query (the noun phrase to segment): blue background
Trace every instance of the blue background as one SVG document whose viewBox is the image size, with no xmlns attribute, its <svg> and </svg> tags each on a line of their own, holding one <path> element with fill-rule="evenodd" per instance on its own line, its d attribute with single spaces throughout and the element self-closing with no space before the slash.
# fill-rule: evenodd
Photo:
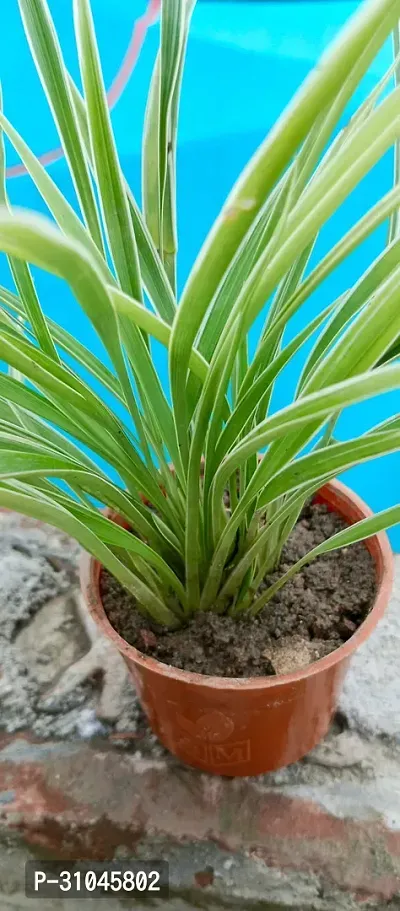
<svg viewBox="0 0 400 911">
<path fill-rule="evenodd" d="M 178 157 L 179 249 L 179 284 L 183 282 L 209 228 L 239 172 L 323 50 L 357 5 L 349 2 L 300 2 L 292 3 L 198 2 L 193 18 L 182 99 Z M 31 59 L 19 17 L 17 0 L 7 0 L 2 9 L 2 28 L 0 38 L 0 76 L 3 86 L 5 113 L 37 154 L 58 146 L 56 132 Z M 158 40 L 158 26 L 150 26 L 136 67 L 112 115 L 123 168 L 138 199 L 140 195 L 140 144 L 146 93 Z M 145 12 L 145 0 L 91 0 L 94 14 L 107 87 L 115 77 L 127 48 L 135 21 Z M 392 158 L 387 154 L 328 223 L 318 242 L 313 261 L 319 258 L 391 184 Z M 290 323 L 287 339 L 335 297 L 352 284 L 383 246 L 386 228 L 379 229 L 324 284 Z M 342 477 L 375 509 L 381 509 L 400 501 L 400 453 L 362 465 Z M 44 310 L 102 355 L 101 346 L 65 286 L 53 277 L 34 271 Z M 341 418 L 338 437 L 351 437 L 400 410 L 400 393 L 392 393 L 348 410 Z M 49 0 L 60 36 L 67 64 L 78 79 L 72 24 L 71 0 Z M 27 176 L 9 180 L 8 190 L 12 203 L 43 211 L 44 206 Z M 390 43 L 381 52 L 349 107 L 350 113 L 391 63 Z M 304 353 L 283 374 L 272 405 L 280 408 L 292 395 Z M 71 202 L 75 199 L 64 161 L 51 164 L 51 174 Z M 7 264 L 0 259 L 0 282 L 11 287 Z M 156 348 L 158 367 L 166 383 L 165 356 Z M 400 528 L 391 531 L 393 546 L 400 551 Z M 12 148 L 7 148 L 9 166 L 18 163 Z"/>
</svg>

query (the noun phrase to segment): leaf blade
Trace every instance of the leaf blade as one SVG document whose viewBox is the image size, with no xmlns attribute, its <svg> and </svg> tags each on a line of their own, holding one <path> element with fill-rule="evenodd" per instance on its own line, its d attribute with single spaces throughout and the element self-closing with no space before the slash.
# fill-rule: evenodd
<svg viewBox="0 0 400 911">
<path fill-rule="evenodd" d="M 63 144 L 64 150 L 84 218 L 93 239 L 100 251 L 104 253 L 101 228 L 89 172 L 82 145 L 79 129 L 76 121 L 64 63 L 57 35 L 46 0 L 18 0 L 25 31 L 38 72 Z"/>
<path fill-rule="evenodd" d="M 89 0 L 74 0 L 73 6 L 75 27 L 81 74 L 87 107 L 88 121 L 92 155 L 107 234 L 111 253 L 122 290 L 139 300 L 143 298 L 137 248 L 121 170 L 111 124 Z"/>
</svg>

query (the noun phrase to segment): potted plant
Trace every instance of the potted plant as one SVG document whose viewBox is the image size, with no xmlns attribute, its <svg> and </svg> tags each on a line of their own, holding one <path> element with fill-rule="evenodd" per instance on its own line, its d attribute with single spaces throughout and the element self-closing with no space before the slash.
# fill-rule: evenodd
<svg viewBox="0 0 400 911">
<path fill-rule="evenodd" d="M 297 760 L 326 733 L 350 656 L 373 629 L 387 604 L 392 582 L 391 552 L 383 529 L 400 521 L 399 505 L 375 515 L 334 477 L 344 469 L 400 448 L 400 423 L 397 415 L 353 439 L 341 442 L 334 433 L 341 411 L 354 403 L 399 387 L 400 188 L 397 182 L 318 262 L 309 264 L 316 238 L 326 221 L 388 149 L 394 148 L 397 168 L 400 133 L 400 90 L 397 86 L 397 60 L 340 131 L 336 130 L 349 101 L 387 37 L 397 29 L 400 0 L 373 0 L 360 8 L 305 81 L 239 179 L 198 256 L 178 303 L 176 287 L 176 142 L 179 98 L 193 0 L 162 0 L 159 51 L 150 88 L 144 128 L 142 211 L 123 177 L 113 136 L 89 0 L 73 0 L 74 20 L 83 91 L 79 92 L 66 67 L 46 0 L 18 0 L 25 29 L 59 134 L 75 189 L 79 212 L 70 206 L 47 171 L 1 112 L 0 124 L 48 207 L 51 218 L 11 209 L 6 192 L 4 143 L 0 157 L 0 248 L 8 257 L 17 293 L 1 288 L 0 358 L 10 369 L 0 374 L 0 505 L 51 523 L 75 537 L 89 555 L 83 560 L 82 585 L 91 613 L 128 662 L 151 725 L 168 748 L 190 764 L 227 775 L 255 774 Z M 288 340 L 284 331 L 312 292 L 379 225 L 389 220 L 388 244 L 353 285 Z M 64 279 L 104 345 L 104 361 L 43 313 L 28 263 Z M 294 398 L 281 410 L 270 407 L 277 377 L 308 342 L 307 354 Z M 153 350 L 154 339 L 169 350 L 169 391 L 162 387 Z M 261 313 L 265 319 L 254 355 L 249 354 L 248 335 Z"/>
</svg>

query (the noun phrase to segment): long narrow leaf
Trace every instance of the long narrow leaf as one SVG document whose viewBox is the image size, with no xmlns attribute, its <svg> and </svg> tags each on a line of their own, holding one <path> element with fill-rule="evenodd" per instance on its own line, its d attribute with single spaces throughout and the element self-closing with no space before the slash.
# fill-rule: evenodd
<svg viewBox="0 0 400 911">
<path fill-rule="evenodd" d="M 310 75 L 248 166 L 228 200 L 205 245 L 191 274 L 176 318 L 170 360 L 173 399 L 182 415 L 177 417 L 184 427 L 185 406 L 182 397 L 185 388 L 190 350 L 214 292 L 241 241 L 278 178 L 305 137 L 323 105 L 327 105 L 335 96 L 349 70 L 349 66 L 368 46 L 369 54 L 364 56 L 364 73 L 399 16 L 399 4 L 394 0 L 379 3 L 373 0 L 360 8 L 325 54 L 315 70 Z M 182 445 L 186 444 L 181 430 Z"/>
<path fill-rule="evenodd" d="M 208 375 L 201 394 L 190 447 L 187 490 L 185 556 L 187 575 L 188 605 L 194 610 L 200 596 L 199 562 L 200 548 L 199 505 L 200 495 L 201 456 L 204 449 L 205 438 L 215 398 L 215 387 L 222 383 L 221 393 L 224 397 L 229 380 L 230 369 L 232 368 L 232 344 L 233 336 L 240 333 L 241 327 L 239 322 L 215 350 Z"/>
<path fill-rule="evenodd" d="M 109 113 L 91 12 L 88 0 L 74 0 L 74 17 L 81 73 L 88 113 L 88 121 L 93 161 L 111 253 L 122 290 L 133 295 L 136 299 L 141 300 L 142 291 L 137 248 L 123 179 L 111 126 Z"/>
<path fill-rule="evenodd" d="M 345 297 L 343 302 L 319 337 L 311 352 L 303 369 L 299 383 L 299 393 L 304 388 L 308 379 L 317 367 L 323 356 L 335 341 L 339 339 L 344 328 L 361 308 L 369 300 L 379 287 L 382 282 L 400 262 L 400 240 L 395 241 L 381 254 L 377 258 L 355 286 Z"/>
<path fill-rule="evenodd" d="M 176 619 L 174 615 L 154 593 L 117 558 L 106 544 L 86 525 L 65 509 L 47 499 L 38 499 L 0 485 L 0 505 L 56 526 L 77 540 L 84 548 L 88 550 L 136 597 L 138 609 L 143 610 L 157 621 L 171 628 L 176 627 Z"/>
<path fill-rule="evenodd" d="M 69 284 L 99 335 L 117 370 L 128 406 L 134 418 L 138 413 L 120 342 L 118 323 L 107 289 L 87 251 L 74 241 L 65 237 L 52 226 L 46 219 L 22 214 L 11 217 L 6 213 L 0 213 L 0 249 L 33 262 L 37 265 L 65 279 Z M 150 481 L 155 469 L 144 469 L 138 456 L 135 461 L 136 470 L 140 469 L 143 477 L 148 477 L 154 491 L 158 487 Z M 132 449 L 132 458 L 136 455 Z"/>
<path fill-rule="evenodd" d="M 334 444 L 315 451 L 295 460 L 291 465 L 284 468 L 265 486 L 259 501 L 260 509 L 283 494 L 287 494 L 316 483 L 323 478 L 332 478 L 353 466 L 362 462 L 400 449 L 400 432 L 392 428 L 388 431 L 377 434 L 365 435 L 358 439 Z"/>
<path fill-rule="evenodd" d="M 256 615 L 286 582 L 291 578 L 305 565 L 321 555 L 366 539 L 386 529 L 398 524 L 400 520 L 400 506 L 395 506 L 354 524 L 328 539 L 309 552 L 288 570 L 276 583 L 265 590 L 252 606 L 251 614 Z"/>
<path fill-rule="evenodd" d="M 144 219 L 127 182 L 123 180 L 129 207 L 138 250 L 141 277 L 146 291 L 154 307 L 161 317 L 169 323 L 173 320 L 176 308 L 176 302 L 162 263 Z M 80 125 L 86 152 L 93 167 L 86 104 L 72 79 L 69 75 L 69 84 L 74 106 Z"/>
<path fill-rule="evenodd" d="M 247 392 L 239 398 L 235 409 L 232 413 L 221 434 L 214 452 L 211 473 L 214 474 L 216 467 L 220 463 L 227 452 L 239 437 L 241 429 L 246 425 L 259 405 L 260 399 L 276 378 L 299 349 L 311 336 L 327 317 L 331 313 L 332 305 L 330 305 L 296 336 L 292 340 L 270 363 L 262 372 Z"/>
<path fill-rule="evenodd" d="M 67 76 L 58 39 L 46 0 L 18 0 L 27 37 L 38 72 L 58 129 L 84 218 L 93 239 L 100 251 L 103 251 L 102 233 L 94 193 L 71 98 Z"/>
<path fill-rule="evenodd" d="M 101 272 L 105 281 L 111 282 L 113 277 L 107 264 L 91 236 L 57 186 L 39 160 L 29 148 L 20 135 L 13 127 L 4 115 L 0 111 L 0 125 L 20 157 L 39 192 L 62 231 L 67 235 L 75 239 L 87 248 L 96 261 L 97 266 Z"/>
<path fill-rule="evenodd" d="M 224 461 L 215 476 L 211 490 L 213 507 L 212 516 L 218 515 L 218 511 L 228 479 L 242 462 L 273 440 L 288 436 L 292 429 L 307 425 L 311 420 L 322 419 L 348 405 L 372 395 L 398 387 L 400 383 L 400 364 L 370 372 L 305 397 L 265 420 L 261 426 L 250 433 Z M 217 545 L 202 594 L 201 605 L 203 609 L 212 604 L 216 596 L 222 575 L 224 564 L 237 528 L 249 505 L 266 484 L 269 472 L 269 458 L 263 460 L 253 476 L 245 494 L 228 523 Z"/>
<path fill-rule="evenodd" d="M 400 62 L 399 58 L 400 50 L 400 26 L 398 21 L 393 31 L 393 48 L 395 60 L 394 71 L 394 77 L 395 85 L 399 87 L 400 81 Z M 393 212 L 390 220 L 388 236 L 388 244 L 398 236 L 399 230 L 400 213 L 398 209 Z M 393 178 L 394 188 L 399 187 L 400 179 L 400 142 L 397 140 L 394 147 L 394 180 Z"/>
<path fill-rule="evenodd" d="M 53 320 L 47 318 L 47 325 L 54 341 L 65 352 L 69 355 L 79 364 L 87 370 L 90 374 L 123 403 L 124 399 L 120 383 L 113 373 L 88 349 L 66 330 Z M 25 312 L 18 297 L 0 285 L 0 306 L 3 304 L 21 317 L 25 317 Z"/>
<path fill-rule="evenodd" d="M 283 327 L 299 308 L 330 274 L 339 265 L 397 208 L 400 202 L 400 187 L 396 187 L 379 200 L 338 242 L 326 255 L 301 284 L 291 297 L 287 301 L 284 309 L 271 324 L 270 331 Z"/>
<path fill-rule="evenodd" d="M 9 256 L 10 270 L 24 306 L 24 310 L 31 323 L 38 343 L 45 352 L 57 360 L 58 356 L 47 326 L 46 320 L 42 311 L 30 271 L 28 265 L 24 262 Z M 0 86 L 0 205 L 10 208 L 6 187 L 6 161 L 2 123 L 2 95 Z"/>
</svg>

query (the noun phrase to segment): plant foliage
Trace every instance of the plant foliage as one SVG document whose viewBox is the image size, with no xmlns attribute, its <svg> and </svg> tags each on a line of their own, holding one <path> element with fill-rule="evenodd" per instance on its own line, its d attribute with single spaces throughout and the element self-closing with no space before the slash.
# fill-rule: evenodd
<svg viewBox="0 0 400 911">
<path fill-rule="evenodd" d="M 0 505 L 51 523 L 73 536 L 135 595 L 139 608 L 167 627 L 176 627 L 197 610 L 256 614 L 294 571 L 317 555 L 362 539 L 400 521 L 398 506 L 349 527 L 315 549 L 273 586 L 260 592 L 260 580 L 278 564 L 282 548 L 306 500 L 337 473 L 400 448 L 400 419 L 398 415 L 358 437 L 341 443 L 334 436 L 335 423 L 343 408 L 400 387 L 400 263 L 398 157 L 400 138 L 400 89 L 397 85 L 399 58 L 340 130 L 348 103 L 383 44 L 393 32 L 396 55 L 400 0 L 370 0 L 361 6 L 301 86 L 239 178 L 197 258 L 177 306 L 176 143 L 179 105 L 187 38 L 195 0 L 162 0 L 159 48 L 149 92 L 143 139 L 143 209 L 139 208 L 123 174 L 112 129 L 89 0 L 72 0 L 82 91 L 68 72 L 46 0 L 18 0 L 28 42 L 59 134 L 77 198 L 76 212 L 7 118 L 0 111 L 0 248 L 9 260 L 16 291 L 0 288 L 0 357 L 9 370 L 0 374 Z M 393 187 L 310 269 L 310 258 L 320 230 L 370 170 L 390 149 L 394 149 L 395 175 Z M 291 320 L 325 279 L 384 221 L 389 224 L 387 245 L 356 282 L 300 331 L 293 333 Z M 65 280 L 104 346 L 103 361 L 43 312 L 30 270 L 33 265 Z M 49 217 L 11 209 L 7 195 L 4 136 L 12 144 L 47 206 Z M 293 401 L 278 411 L 270 407 L 275 385 L 283 370 L 306 344 L 309 350 Z M 153 355 L 154 339 L 169 351 L 169 391 L 162 387 Z M 254 356 L 249 356 L 248 337 L 261 313 L 265 318 Z M 103 508 L 118 512 L 135 534 L 116 524 Z"/>
</svg>

